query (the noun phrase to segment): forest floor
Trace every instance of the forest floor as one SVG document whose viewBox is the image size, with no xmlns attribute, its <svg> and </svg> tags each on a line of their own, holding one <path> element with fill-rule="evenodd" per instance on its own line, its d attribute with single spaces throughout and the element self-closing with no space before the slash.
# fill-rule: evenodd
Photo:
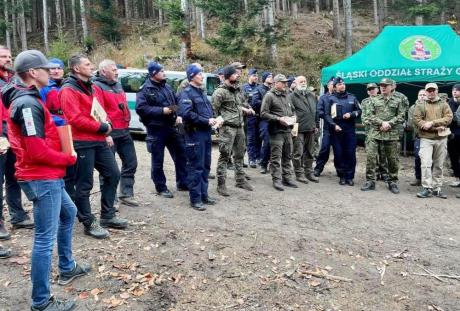
<svg viewBox="0 0 460 311">
<path fill-rule="evenodd" d="M 458 220 L 460 216 L 459 201 L 455 197 L 456 189 L 445 186 L 449 199 L 416 199 L 417 189 L 408 185 L 412 177 L 412 158 L 401 158 L 400 184 L 401 194 L 391 194 L 380 181 L 375 192 L 359 191 L 364 175 L 364 152 L 359 148 L 356 186 L 339 186 L 330 160 L 318 184 L 299 185 L 299 189 L 273 190 L 270 175 L 262 175 L 255 169 L 246 169 L 256 190 L 249 192 L 233 187 L 233 173 L 228 181 L 231 197 L 224 198 L 216 194 L 216 180 L 210 182 L 210 194 L 220 201 L 202 213 L 189 208 L 188 193 L 174 191 L 174 169 L 168 155 L 165 165 L 169 188 L 175 192 L 175 199 L 164 199 L 156 195 L 150 177 L 150 161 L 144 142 L 136 141 L 139 163 L 135 188 L 141 206 L 137 208 L 120 205 L 120 216 L 130 219 L 129 229 L 122 231 L 112 229 L 110 239 L 99 241 L 84 235 L 82 225 L 76 221 L 74 231 L 74 255 L 77 260 L 91 263 L 93 270 L 89 275 L 78 279 L 66 287 L 57 285 L 56 256 L 53 262 L 53 292 L 56 296 L 77 300 L 77 310 L 232 310 L 376 310 L 383 311 L 460 310 L 460 279 L 436 278 L 429 274 L 459 275 L 460 242 Z M 2 244 L 13 249 L 14 257 L 0 261 L 0 311 L 29 310 L 31 290 L 30 276 L 31 230 L 12 231 L 12 239 Z M 94 213 L 99 211 L 99 197 L 96 193 L 92 199 Z M 213 149 L 213 172 L 219 151 Z"/>
</svg>

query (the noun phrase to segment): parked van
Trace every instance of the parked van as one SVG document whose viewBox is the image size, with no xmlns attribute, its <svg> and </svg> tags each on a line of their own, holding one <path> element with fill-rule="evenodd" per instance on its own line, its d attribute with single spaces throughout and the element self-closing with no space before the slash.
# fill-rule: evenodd
<svg viewBox="0 0 460 311">
<path fill-rule="evenodd" d="M 144 83 L 148 77 L 148 73 L 147 69 L 118 69 L 118 79 L 122 86 L 127 98 L 127 100 L 131 115 L 131 120 L 129 126 L 130 131 L 133 133 L 142 134 L 146 134 L 146 128 L 141 122 L 135 110 L 136 100 L 136 94 Z M 180 84 L 186 77 L 186 73 L 178 71 L 165 71 L 166 81 L 174 90 L 177 90 Z M 220 81 L 217 75 L 209 73 L 204 73 L 204 84 L 208 98 L 210 99 L 214 91 L 220 83 Z"/>
</svg>

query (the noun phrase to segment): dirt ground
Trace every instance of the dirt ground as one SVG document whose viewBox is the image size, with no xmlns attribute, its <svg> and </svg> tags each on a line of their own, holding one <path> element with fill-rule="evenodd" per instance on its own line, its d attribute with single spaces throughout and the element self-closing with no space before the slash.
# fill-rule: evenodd
<svg viewBox="0 0 460 311">
<path fill-rule="evenodd" d="M 449 199 L 416 199 L 416 189 L 407 185 L 412 176 L 412 158 L 402 158 L 400 195 L 392 195 L 381 182 L 375 191 L 365 193 L 359 190 L 364 178 L 364 151 L 359 149 L 356 186 L 339 186 L 330 160 L 318 184 L 300 185 L 300 189 L 288 189 L 281 193 L 272 188 L 270 176 L 262 175 L 255 169 L 246 169 L 256 190 L 249 192 L 233 187 L 233 172 L 229 181 L 231 196 L 226 198 L 216 195 L 216 180 L 210 181 L 210 194 L 220 201 L 203 213 L 189 208 L 188 193 L 175 191 L 175 199 L 164 199 L 155 195 L 150 175 L 150 161 L 144 142 L 136 141 L 139 163 L 135 189 L 142 206 L 138 208 L 120 206 L 120 215 L 131 220 L 127 231 L 111 230 L 111 239 L 99 241 L 83 235 L 82 224 L 75 223 L 74 254 L 77 260 L 92 263 L 93 270 L 88 276 L 78 279 L 66 288 L 57 285 L 56 257 L 53 262 L 53 292 L 56 296 L 76 299 L 80 310 L 324 310 L 416 310 L 460 310 L 460 279 L 434 278 L 428 274 L 459 275 L 460 241 L 458 221 L 460 217 L 459 201 L 455 197 L 456 189 L 446 187 Z M 29 260 L 32 241 L 32 230 L 14 230 L 12 240 L 2 243 L 14 251 L 14 257 L 0 261 L 0 310 L 29 310 L 31 289 Z M 170 189 L 174 190 L 174 170 L 168 155 L 165 166 Z M 93 198 L 94 212 L 99 210 L 99 199 L 96 193 Z M 215 169 L 218 152 L 213 149 L 213 165 Z"/>
</svg>

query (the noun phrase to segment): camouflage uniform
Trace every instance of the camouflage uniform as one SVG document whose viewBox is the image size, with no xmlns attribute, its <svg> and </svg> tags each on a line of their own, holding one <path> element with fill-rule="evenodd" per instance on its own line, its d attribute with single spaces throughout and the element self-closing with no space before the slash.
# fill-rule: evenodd
<svg viewBox="0 0 460 311">
<path fill-rule="evenodd" d="M 398 181 L 399 160 L 399 149 L 400 130 L 404 122 L 406 111 L 406 104 L 402 98 L 393 94 L 386 98 L 382 95 L 378 95 L 370 99 L 366 109 L 366 113 L 363 117 L 363 123 L 369 127 L 367 143 L 366 181 L 375 181 L 376 178 L 377 158 L 386 159 L 386 161 L 381 163 L 387 166 L 388 174 L 388 182 L 393 183 Z M 389 122 L 392 128 L 385 132 L 379 129 L 383 121 Z"/>
<path fill-rule="evenodd" d="M 242 107 L 245 105 L 245 99 L 239 86 L 230 86 L 223 84 L 217 88 L 212 97 L 212 103 L 216 116 L 221 116 L 225 122 L 219 132 L 219 151 L 220 153 L 217 166 L 217 174 L 218 182 L 225 183 L 226 178 L 227 166 L 233 151 L 233 155 L 235 168 L 235 176 L 236 184 L 239 185 L 246 183 L 245 175 L 243 168 L 243 162 L 245 150 L 245 136 L 243 127 L 244 123 Z"/>
<path fill-rule="evenodd" d="M 381 163 L 383 159 L 379 159 L 381 158 L 377 156 L 377 173 L 383 180 L 387 180 L 388 174 L 387 165 Z M 367 97 L 361 102 L 362 116 L 363 121 L 365 116 L 368 112 L 368 108 L 371 97 Z M 369 143 L 368 141 L 369 135 L 370 126 L 369 125 L 365 125 L 365 133 L 366 137 L 365 140 L 366 151 L 367 151 Z M 378 154 L 382 154 L 382 150 L 381 148 L 378 150 Z"/>
</svg>

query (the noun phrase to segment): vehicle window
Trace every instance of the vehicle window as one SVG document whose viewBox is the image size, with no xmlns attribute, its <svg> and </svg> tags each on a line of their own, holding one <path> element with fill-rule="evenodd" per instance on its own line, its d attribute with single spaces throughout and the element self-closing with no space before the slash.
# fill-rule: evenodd
<svg viewBox="0 0 460 311">
<path fill-rule="evenodd" d="M 142 85 L 143 85 L 147 77 L 147 73 L 137 72 L 127 72 L 122 75 L 120 75 L 119 79 L 123 89 L 125 93 L 137 93 Z"/>
<path fill-rule="evenodd" d="M 218 77 L 212 76 L 208 76 L 206 82 L 206 87 L 207 95 L 211 97 L 217 87 L 220 85 L 220 80 Z"/>
</svg>

